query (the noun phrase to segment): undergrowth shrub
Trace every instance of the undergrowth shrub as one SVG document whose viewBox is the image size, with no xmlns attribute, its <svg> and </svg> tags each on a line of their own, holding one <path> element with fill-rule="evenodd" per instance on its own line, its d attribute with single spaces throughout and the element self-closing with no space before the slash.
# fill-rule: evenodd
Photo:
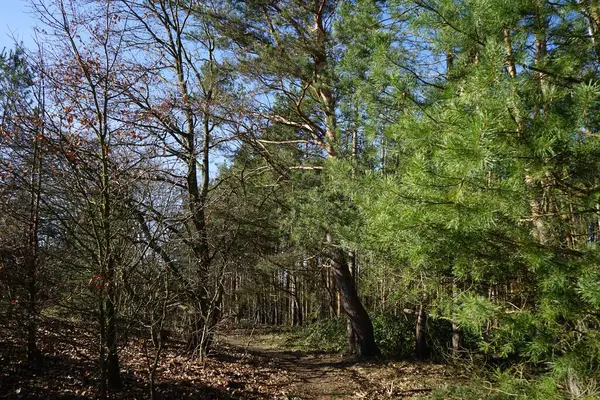
<svg viewBox="0 0 600 400">
<path fill-rule="evenodd" d="M 302 327 L 292 336 L 291 341 L 292 347 L 298 347 L 303 349 L 333 352 L 341 352 L 347 350 L 348 345 L 347 336 L 347 323 L 345 317 L 336 317 L 338 318 L 320 320 L 308 325 Z"/>
<path fill-rule="evenodd" d="M 436 390 L 429 396 L 429 400 L 470 399 L 495 400 L 558 400 L 567 399 L 592 400 L 600 398 L 600 388 L 596 380 L 592 379 L 585 383 L 579 382 L 575 383 L 549 375 L 533 376 L 527 378 L 523 376 L 520 369 L 516 366 L 507 372 L 498 370 L 483 375 L 486 377 L 471 378 L 466 384 L 451 385 L 445 388 Z"/>
<path fill-rule="evenodd" d="M 397 315 L 389 314 L 376 314 L 372 318 L 375 340 L 381 351 L 384 356 L 396 358 L 407 358 L 414 356 L 415 340 L 415 327 L 416 319 L 414 316 L 406 314 Z"/>
<path fill-rule="evenodd" d="M 376 342 L 385 356 L 395 358 L 413 358 L 415 354 L 416 329 L 417 317 L 413 314 L 402 314 L 398 315 L 388 314 L 378 314 L 373 316 L 373 321 Z M 430 359 L 438 361 L 447 359 L 451 349 L 452 325 L 447 319 L 429 317 L 426 322 L 424 329 Z M 461 346 L 466 349 L 475 349 L 477 346 L 477 337 L 467 332 L 461 332 Z"/>
<path fill-rule="evenodd" d="M 380 314 L 372 316 L 375 340 L 383 355 L 389 357 L 410 357 L 414 352 L 414 327 L 415 319 L 405 315 L 396 316 L 389 314 Z M 343 316 L 332 319 L 321 320 L 306 326 L 297 331 L 292 339 L 292 346 L 305 349 L 338 352 L 348 351 L 347 324 L 346 318 Z"/>
<path fill-rule="evenodd" d="M 416 315 L 402 313 L 398 315 L 381 313 L 372 315 L 375 340 L 383 355 L 390 358 L 405 359 L 413 358 L 415 354 L 415 341 Z M 342 316 L 337 318 L 320 320 L 302 327 L 294 331 L 289 338 L 288 344 L 292 347 L 308 350 L 315 350 L 333 352 L 343 352 L 348 350 L 347 327 L 346 317 Z M 445 360 L 450 353 L 452 331 L 450 322 L 441 318 L 428 318 L 425 328 L 425 333 L 430 359 L 435 360 Z M 477 348 L 477 337 L 466 331 L 461 333 L 461 339 L 463 348 L 473 349 Z"/>
</svg>

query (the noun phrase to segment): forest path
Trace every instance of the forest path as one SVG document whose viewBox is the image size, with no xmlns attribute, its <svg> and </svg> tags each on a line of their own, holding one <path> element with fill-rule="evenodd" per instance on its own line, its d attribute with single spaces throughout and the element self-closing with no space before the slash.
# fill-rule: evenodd
<svg viewBox="0 0 600 400">
<path fill-rule="evenodd" d="M 276 387 L 269 388 L 274 399 L 299 400 L 362 399 L 416 399 L 429 395 L 433 389 L 442 387 L 447 383 L 453 381 L 453 375 L 446 365 L 409 362 L 357 361 L 352 357 L 344 357 L 337 354 L 313 351 L 291 350 L 285 346 L 285 334 L 245 331 L 239 331 L 232 334 L 218 336 L 218 341 L 230 352 L 244 355 L 250 364 L 271 369 L 281 376 Z"/>
</svg>

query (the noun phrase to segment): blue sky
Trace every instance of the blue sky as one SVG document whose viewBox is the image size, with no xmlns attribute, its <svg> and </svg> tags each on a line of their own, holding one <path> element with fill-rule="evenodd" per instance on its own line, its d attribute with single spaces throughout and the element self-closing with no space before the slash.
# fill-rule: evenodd
<svg viewBox="0 0 600 400">
<path fill-rule="evenodd" d="M 25 46 L 31 48 L 33 45 L 32 35 L 33 31 L 32 26 L 36 25 L 36 20 L 30 13 L 28 4 L 26 0 L 0 0 L 0 51 L 4 48 L 10 49 L 13 48 L 13 37 L 18 41 L 22 41 Z"/>
</svg>

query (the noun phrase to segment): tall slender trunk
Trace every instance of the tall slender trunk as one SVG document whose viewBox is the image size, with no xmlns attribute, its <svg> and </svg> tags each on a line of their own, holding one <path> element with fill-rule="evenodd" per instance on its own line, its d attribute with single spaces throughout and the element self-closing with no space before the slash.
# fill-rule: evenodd
<svg viewBox="0 0 600 400">
<path fill-rule="evenodd" d="M 419 309 L 417 315 L 416 330 L 415 341 L 415 352 L 417 359 L 422 360 L 426 358 L 428 354 L 428 350 L 426 340 L 425 330 L 427 317 L 423 304 L 420 304 Z"/>
<path fill-rule="evenodd" d="M 196 154 L 196 143 L 195 118 L 184 70 L 184 57 L 182 53 L 181 32 L 177 32 L 173 46 L 176 50 L 175 69 L 177 74 L 180 91 L 183 100 L 185 115 L 185 132 L 187 159 L 187 189 L 189 198 L 188 205 L 191 218 L 192 249 L 196 258 L 197 286 L 194 295 L 194 302 L 197 308 L 196 313 L 193 317 L 188 339 L 188 348 L 192 351 L 198 351 L 201 359 L 207 354 L 212 328 L 209 316 L 211 314 L 208 288 L 209 282 L 209 273 L 211 261 L 208 240 L 208 230 L 205 207 L 208 195 L 210 172 L 209 168 L 210 124 L 207 112 L 202 117 L 202 138 L 200 180 L 198 174 L 198 160 Z M 207 102 L 211 102 L 212 92 L 207 95 Z"/>
<path fill-rule="evenodd" d="M 106 112 L 104 112 L 102 126 L 100 131 L 103 133 L 100 139 L 102 167 L 102 221 L 104 249 L 103 271 L 102 275 L 106 289 L 105 308 L 104 310 L 106 319 L 105 324 L 106 329 L 104 339 L 107 350 L 106 359 L 106 376 L 109 389 L 119 389 L 122 385 L 120 374 L 120 369 L 117 344 L 117 321 L 115 279 L 116 277 L 116 263 L 113 245 L 112 218 L 112 204 L 108 146 L 108 132 L 107 127 Z M 108 104 L 105 104 L 104 110 L 108 110 Z"/>
<path fill-rule="evenodd" d="M 99 349 L 99 363 L 100 371 L 99 394 L 100 399 L 107 399 L 107 367 L 105 339 L 106 337 L 106 320 L 104 299 L 103 288 L 100 295 L 98 316 L 100 332 Z"/>
<path fill-rule="evenodd" d="M 187 182 L 190 199 L 189 206 L 192 219 L 194 241 L 192 247 L 197 260 L 197 271 L 198 285 L 195 295 L 198 308 L 197 315 L 194 319 L 188 345 L 191 350 L 199 350 L 201 359 L 207 354 L 212 330 L 212 318 L 208 317 L 212 314 L 211 305 L 209 300 L 210 294 L 208 290 L 209 280 L 209 273 L 211 261 L 208 240 L 208 229 L 205 209 L 209 187 L 209 139 L 210 129 L 207 115 L 203 119 L 203 141 L 201 175 L 201 185 L 198 184 L 197 161 L 195 154 L 195 134 L 193 124 L 193 118 L 191 110 L 191 105 L 187 105 L 188 130 L 187 134 L 188 138 L 187 144 L 189 153 Z M 187 93 L 183 96 L 187 98 Z"/>
<path fill-rule="evenodd" d="M 526 170 L 523 183 L 531 189 L 530 205 L 532 225 L 532 235 L 540 244 L 546 244 L 548 237 L 548 230 L 543 220 L 544 210 L 543 194 L 539 194 L 546 189 L 540 188 L 541 184 Z M 536 15 L 535 54 L 535 62 L 536 66 L 542 62 L 547 52 L 546 25 L 548 22 Z M 506 26 L 503 33 L 506 56 L 506 63 L 508 72 L 511 79 L 515 80 L 517 77 L 517 71 L 514 52 L 512 46 L 510 29 Z M 513 108 L 513 117 L 516 124 L 518 137 L 524 138 L 526 134 L 525 129 L 525 123 L 523 114 L 516 103 Z M 536 75 L 539 90 L 541 94 L 545 79 L 542 73 L 538 72 Z M 543 104 L 542 107 L 535 107 L 534 114 L 537 117 L 541 111 L 544 111 L 545 107 Z M 518 95 L 514 93 L 515 98 Z"/>
<path fill-rule="evenodd" d="M 532 196 L 530 202 L 532 217 L 534 228 L 534 236 L 540 244 L 546 244 L 549 239 L 549 228 L 545 222 L 544 218 L 548 211 L 548 202 L 550 187 L 552 186 L 550 173 L 546 172 L 545 176 L 540 181 L 530 176 L 526 176 L 526 183 L 532 188 Z M 538 66 L 543 62 L 547 54 L 547 37 L 548 19 L 543 15 L 535 15 L 535 65 Z M 544 94 L 544 87 L 547 85 L 546 78 L 543 73 L 537 71 L 536 75 L 538 87 L 538 93 L 543 103 L 534 107 L 534 118 L 538 118 L 542 113 L 542 118 L 547 112 L 548 104 L 548 100 Z"/>
<path fill-rule="evenodd" d="M 452 327 L 452 348 L 454 355 L 458 355 L 460 350 L 460 345 L 461 339 L 459 327 L 455 320 L 454 319 L 451 323 Z"/>
<path fill-rule="evenodd" d="M 338 303 L 338 298 L 337 289 L 335 285 L 335 279 L 332 273 L 330 267 L 325 270 L 325 284 L 328 295 L 327 304 L 328 302 L 328 309 L 329 317 L 332 318 L 336 317 L 339 314 L 336 314 L 338 309 L 337 305 Z"/>
<path fill-rule="evenodd" d="M 458 322 L 457 324 L 455 314 L 453 310 L 451 321 L 452 336 L 451 334 L 452 349 L 454 356 L 458 356 L 460 349 L 460 345 L 461 337 Z M 458 295 L 458 290 L 457 285 L 455 280 L 452 285 L 452 295 L 454 307 L 455 307 L 457 301 Z"/>
<path fill-rule="evenodd" d="M 28 362 L 36 361 L 40 355 L 39 349 L 37 347 L 37 327 L 38 285 L 39 245 L 38 237 L 39 221 L 39 210 L 41 183 L 41 160 L 39 139 L 36 132 L 33 141 L 33 151 L 32 170 L 30 180 L 30 216 L 28 237 L 27 262 L 27 291 L 28 295 L 27 310 L 27 352 Z"/>
<path fill-rule="evenodd" d="M 120 368 L 117 343 L 117 323 L 116 300 L 116 295 L 114 279 L 115 277 L 115 263 L 111 256 L 108 269 L 107 280 L 106 317 L 106 323 L 107 329 L 106 333 L 107 361 L 106 363 L 108 388 L 113 389 L 119 389 L 122 385 L 120 373 Z"/>
</svg>

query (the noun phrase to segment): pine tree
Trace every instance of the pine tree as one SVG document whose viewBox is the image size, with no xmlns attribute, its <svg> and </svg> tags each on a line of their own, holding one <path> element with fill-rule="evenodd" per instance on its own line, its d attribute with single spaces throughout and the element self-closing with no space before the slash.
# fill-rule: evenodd
<svg viewBox="0 0 600 400">
<path fill-rule="evenodd" d="M 0 190 L 3 200 L 0 206 L 2 233 L 0 240 L 0 262 L 10 264 L 3 277 L 7 282 L 7 293 L 13 292 L 11 302 L 19 302 L 19 297 L 23 297 L 24 315 L 27 333 L 27 355 L 30 362 L 39 361 L 40 355 L 37 345 L 37 334 L 40 306 L 39 294 L 42 289 L 41 269 L 44 262 L 43 250 L 39 240 L 42 235 L 40 198 L 44 195 L 42 187 L 43 177 L 47 171 L 43 163 L 47 150 L 43 140 L 43 81 L 35 76 L 34 69 L 24 50 L 20 45 L 13 50 L 0 53 Z"/>
<path fill-rule="evenodd" d="M 294 1 L 284 5 L 251 1 L 242 3 L 233 2 L 225 4 L 218 14 L 213 16 L 223 35 L 231 39 L 231 48 L 238 60 L 239 70 L 257 87 L 253 91 L 254 99 L 246 111 L 262 124 L 277 124 L 294 129 L 297 136 L 286 143 L 305 144 L 315 156 L 333 161 L 344 157 L 342 135 L 338 120 L 339 104 L 338 78 L 335 69 L 335 42 L 332 32 L 337 3 L 328 1 L 318 2 Z M 320 244 L 316 248 L 325 249 L 328 266 L 334 274 L 344 311 L 348 315 L 351 326 L 350 342 L 354 351 L 363 357 L 380 353 L 374 341 L 372 324 L 368 314 L 358 296 L 348 261 L 348 250 L 329 227 L 329 223 L 323 220 L 322 229 L 311 240 Z M 324 215 L 337 205 L 335 192 L 332 197 L 313 197 L 313 209 Z M 263 98 L 275 98 L 286 105 L 282 111 L 271 107 L 264 107 Z M 323 167 L 313 165 L 299 167 L 314 170 Z"/>
<path fill-rule="evenodd" d="M 531 363 L 548 362 L 555 377 L 580 387 L 597 365 L 598 353 L 595 343 L 598 325 L 590 289 L 596 285 L 597 251 L 595 246 L 597 165 L 596 121 L 589 118 L 598 103 L 597 72 L 594 35 L 586 35 L 593 27 L 586 6 L 539 1 L 511 2 L 477 1 L 473 2 L 410 2 L 412 35 L 421 47 L 410 62 L 418 80 L 408 93 L 394 92 L 399 104 L 408 96 L 414 104 L 401 110 L 399 119 L 386 125 L 385 136 L 401 160 L 395 169 L 364 180 L 368 188 L 361 201 L 362 211 L 366 214 L 371 248 L 385 249 L 415 274 L 432 276 L 443 285 L 444 292 L 435 291 L 438 312 L 479 336 L 479 346 L 492 357 L 514 357 Z M 418 62 L 426 50 L 428 64 Z M 582 388 L 569 387 L 572 393 Z"/>
</svg>

